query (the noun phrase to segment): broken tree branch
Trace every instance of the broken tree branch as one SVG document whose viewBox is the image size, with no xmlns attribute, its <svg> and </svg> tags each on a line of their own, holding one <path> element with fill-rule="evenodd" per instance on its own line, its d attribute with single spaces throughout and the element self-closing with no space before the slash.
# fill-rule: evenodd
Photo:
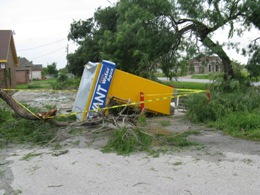
<svg viewBox="0 0 260 195">
<path fill-rule="evenodd" d="M 19 104 L 6 92 L 1 88 L 0 89 L 0 98 L 4 100 L 15 112 L 17 115 L 23 118 L 31 120 L 38 120 L 40 119 L 36 116 L 38 115 L 34 115 L 24 108 Z"/>
</svg>

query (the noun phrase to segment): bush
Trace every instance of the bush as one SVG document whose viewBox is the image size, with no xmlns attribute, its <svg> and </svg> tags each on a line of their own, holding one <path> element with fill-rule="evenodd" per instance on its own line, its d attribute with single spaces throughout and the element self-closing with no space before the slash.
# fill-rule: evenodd
<svg viewBox="0 0 260 195">
<path fill-rule="evenodd" d="M 256 110 L 260 109 L 260 97 L 259 99 L 260 90 L 256 88 L 250 87 L 252 88 L 248 88 L 246 92 L 241 91 L 237 90 L 230 93 L 225 92 L 211 91 L 211 99 L 209 103 L 205 94 L 198 94 L 190 95 L 187 99 L 185 103 L 188 108 L 187 117 L 194 122 L 201 122 L 214 121 L 229 114 L 233 112 L 252 112 Z"/>
<path fill-rule="evenodd" d="M 56 82 L 52 83 L 51 84 L 52 88 L 55 90 L 73 89 L 77 89 L 79 85 L 80 81 L 80 78 L 76 78 L 70 79 L 68 77 L 64 77 L 62 76 L 58 78 Z"/>
<path fill-rule="evenodd" d="M 62 73 L 58 75 L 57 80 L 59 82 L 63 82 L 67 80 L 68 80 L 68 76 L 66 74 Z"/>
<path fill-rule="evenodd" d="M 260 131 L 260 126 L 259 128 L 260 120 L 259 116 L 260 112 L 260 97 L 259 99 L 260 88 L 240 86 L 242 84 L 232 81 L 229 86 L 230 89 L 232 89 L 229 93 L 224 90 L 218 90 L 221 88 L 214 88 L 211 92 L 211 99 L 209 103 L 205 94 L 198 94 L 190 95 L 187 99 L 185 103 L 187 108 L 188 108 L 186 116 L 193 122 L 201 122 L 209 124 L 213 126 L 221 128 L 232 135 L 240 137 L 260 139 L 259 133 Z"/>
<path fill-rule="evenodd" d="M 191 121 L 196 122 L 204 122 L 214 120 L 216 119 L 216 116 L 210 105 L 209 105 L 207 96 L 204 94 L 193 94 L 195 95 L 191 95 L 186 99 L 185 103 L 188 108 L 186 115 Z"/>
</svg>

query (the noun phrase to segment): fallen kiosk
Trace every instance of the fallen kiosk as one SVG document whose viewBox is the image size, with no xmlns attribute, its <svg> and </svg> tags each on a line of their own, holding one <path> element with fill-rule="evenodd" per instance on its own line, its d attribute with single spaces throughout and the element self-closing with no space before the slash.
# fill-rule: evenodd
<svg viewBox="0 0 260 195">
<path fill-rule="evenodd" d="M 146 111 L 149 112 L 168 115 L 170 114 L 170 109 L 171 97 L 174 92 L 173 88 L 164 85 L 129 73 L 116 69 L 116 64 L 112 62 L 103 60 L 102 63 L 97 63 L 89 62 L 85 65 L 82 77 L 80 83 L 76 98 L 73 107 L 73 112 L 77 112 L 77 119 L 83 121 L 93 116 L 94 111 L 100 108 L 106 108 L 108 103 L 111 98 L 115 98 L 120 103 L 130 103 L 129 106 L 139 106 L 141 109 L 146 108 Z"/>
</svg>

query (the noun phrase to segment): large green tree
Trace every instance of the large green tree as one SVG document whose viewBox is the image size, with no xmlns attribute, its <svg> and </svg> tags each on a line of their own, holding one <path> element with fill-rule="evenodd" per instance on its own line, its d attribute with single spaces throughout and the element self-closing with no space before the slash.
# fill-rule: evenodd
<svg viewBox="0 0 260 195">
<path fill-rule="evenodd" d="M 43 70 L 43 74 L 46 75 L 47 74 L 52 75 L 56 77 L 58 76 L 58 73 L 57 66 L 56 62 L 54 62 L 52 63 L 47 65 L 47 67 L 44 67 Z"/>
<path fill-rule="evenodd" d="M 257 79 L 260 75 L 260 47 L 259 43 L 260 39 L 260 35 L 250 44 L 249 45 L 247 54 L 250 57 L 248 63 L 246 67 L 248 70 L 251 78 L 252 77 L 253 77 Z M 249 12 L 248 23 L 253 23 L 260 31 L 260 2 L 258 1 L 252 1 L 250 5 L 249 3 Z"/>
<path fill-rule="evenodd" d="M 74 41 L 78 44 L 78 48 L 73 54 L 69 54 L 68 57 L 69 64 L 68 65 L 68 70 L 76 75 L 81 75 L 85 64 L 89 61 L 97 62 L 101 60 L 101 55 L 102 51 L 100 50 L 99 41 L 101 43 L 106 30 L 111 32 L 115 32 L 117 19 L 115 7 L 109 7 L 101 10 L 100 7 L 95 13 L 94 17 L 84 20 L 75 21 L 71 24 L 68 39 Z"/>
<path fill-rule="evenodd" d="M 249 10 L 254 1 L 252 0 L 172 0 L 173 10 L 172 14 L 175 25 L 175 32 L 179 35 L 177 45 L 183 44 L 182 40 L 186 38 L 187 40 L 187 32 L 189 36 L 188 45 L 191 46 L 195 44 L 195 46 L 199 46 L 199 49 L 204 48 L 214 54 L 218 55 L 221 59 L 223 63 L 224 73 L 224 78 L 226 79 L 235 77 L 230 58 L 225 51 L 220 43 L 214 42 L 212 38 L 217 31 L 222 28 L 229 30 L 229 35 L 225 38 L 227 43 L 235 34 L 241 36 L 244 32 L 252 27 L 250 22 L 248 22 L 248 17 L 251 16 Z M 196 54 L 198 51 L 194 50 Z"/>
<path fill-rule="evenodd" d="M 100 45 L 102 52 L 103 50 L 102 57 L 115 60 L 119 68 L 144 77 L 150 77 L 154 69 L 157 68 L 159 58 L 163 56 L 171 50 L 173 42 L 175 41 L 174 31 L 172 31 L 172 25 L 169 23 L 171 14 L 171 5 L 169 1 L 165 0 L 144 0 L 140 1 L 136 0 L 132 1 L 125 0 L 121 0 L 116 7 L 118 17 L 117 24 L 116 33 L 109 30 L 105 31 L 104 38 Z"/>
<path fill-rule="evenodd" d="M 214 42 L 213 35 L 223 28 L 230 30 L 226 38 L 227 42 L 236 34 L 240 36 L 253 25 L 258 26 L 260 21 L 255 18 L 259 16 L 259 11 L 254 7 L 259 5 L 259 1 L 249 0 L 141 0 L 120 0 L 115 6 L 104 9 L 98 9 L 94 17 L 85 21 L 74 22 L 71 26 L 71 31 L 68 38 L 76 41 L 79 45 L 79 49 L 73 55 L 69 56 L 70 66 L 78 69 L 79 63 L 89 60 L 94 61 L 104 59 L 115 61 L 120 69 L 147 77 L 159 64 L 168 77 L 172 76 L 172 69 L 183 61 L 195 56 L 202 52 L 207 52 L 218 55 L 221 59 L 223 63 L 224 77 L 226 79 L 235 77 L 230 58 L 226 53 L 222 45 L 218 42 Z"/>
</svg>

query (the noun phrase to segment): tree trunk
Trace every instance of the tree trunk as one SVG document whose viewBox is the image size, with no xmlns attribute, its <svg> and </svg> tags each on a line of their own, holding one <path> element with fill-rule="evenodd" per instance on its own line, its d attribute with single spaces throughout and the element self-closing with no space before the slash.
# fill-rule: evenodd
<svg viewBox="0 0 260 195">
<path fill-rule="evenodd" d="M 22 118 L 24 118 L 30 120 L 43 120 L 57 126 L 68 126 L 69 124 L 70 123 L 57 121 L 50 117 L 55 115 L 57 110 L 53 109 L 47 112 L 36 113 L 32 113 L 22 106 L 16 101 L 7 93 L 0 87 L 0 98 L 4 100 L 14 111 L 16 114 Z"/>
<path fill-rule="evenodd" d="M 179 34 L 182 35 L 187 32 L 191 30 L 191 31 L 195 32 L 196 36 L 200 38 L 200 40 L 203 44 L 205 46 L 211 50 L 212 52 L 217 54 L 222 61 L 224 70 L 224 79 L 225 81 L 231 78 L 234 78 L 234 74 L 230 59 L 226 53 L 221 46 L 213 42 L 208 36 L 211 32 L 214 32 L 215 28 L 210 28 L 198 21 L 194 20 L 183 20 L 181 21 L 188 22 L 192 22 L 191 24 L 186 26 L 179 31 Z M 181 25 L 184 22 L 180 22 Z"/>
<path fill-rule="evenodd" d="M 38 120 L 40 119 L 28 111 L 24 108 L 18 103 L 7 93 L 1 88 L 0 89 L 0 98 L 4 100 L 15 112 L 18 115 L 23 118 L 31 120 Z"/>
<path fill-rule="evenodd" d="M 201 42 L 212 51 L 217 54 L 222 61 L 224 70 L 224 80 L 226 80 L 234 78 L 234 74 L 233 69 L 232 67 L 230 58 L 228 57 L 226 53 L 220 45 L 218 45 L 212 41 L 209 37 L 207 37 Z"/>
</svg>

